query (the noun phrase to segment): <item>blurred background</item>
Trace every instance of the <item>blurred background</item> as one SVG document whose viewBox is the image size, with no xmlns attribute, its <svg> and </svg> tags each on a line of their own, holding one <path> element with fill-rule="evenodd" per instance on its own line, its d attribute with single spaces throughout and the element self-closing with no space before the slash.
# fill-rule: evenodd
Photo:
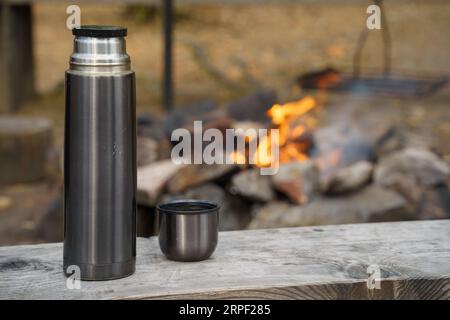
<svg viewBox="0 0 450 320">
<path fill-rule="evenodd" d="M 450 3 L 446 1 L 376 1 L 382 8 L 382 30 L 366 29 L 367 8 L 373 1 L 218 1 L 175 1 L 171 14 L 173 25 L 173 94 L 171 107 L 164 103 L 164 18 L 162 1 L 89 1 L 5 0 L 0 3 L 1 65 L 0 132 L 0 245 L 62 241 L 62 159 L 64 124 L 64 75 L 72 49 L 73 36 L 66 26 L 67 6 L 74 3 L 81 7 L 81 24 L 121 25 L 128 28 L 127 47 L 137 79 L 138 145 L 138 234 L 149 237 L 158 231 L 154 208 L 158 201 L 184 197 L 213 199 L 222 205 L 221 230 L 422 219 L 450 218 L 449 166 L 450 162 L 450 90 L 447 84 L 450 71 Z M 220 166 L 194 165 L 175 168 L 169 159 L 171 130 L 180 127 L 191 128 L 193 120 L 203 120 L 209 128 L 280 128 L 284 135 L 281 150 L 282 167 L 275 177 L 264 177 L 257 174 L 258 165 Z M 282 108 L 282 121 L 276 120 L 274 105 Z"/>
</svg>

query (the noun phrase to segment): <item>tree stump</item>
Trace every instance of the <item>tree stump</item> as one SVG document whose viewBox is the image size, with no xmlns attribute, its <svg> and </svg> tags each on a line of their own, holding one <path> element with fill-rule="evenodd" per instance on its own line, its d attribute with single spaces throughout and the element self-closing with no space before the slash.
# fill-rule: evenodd
<svg viewBox="0 0 450 320">
<path fill-rule="evenodd" d="M 2 116 L 0 119 L 0 185 L 35 181 L 44 178 L 46 174 L 46 165 L 47 159 L 52 143 L 52 124 L 48 119 L 40 118 L 9 116 Z"/>
<path fill-rule="evenodd" d="M 0 79 L 0 112 L 5 113 L 17 111 L 24 101 L 34 95 L 34 66 L 33 51 L 34 53 L 32 30 L 33 22 L 32 5 L 23 1 L 0 1 L 0 44 Z"/>
</svg>

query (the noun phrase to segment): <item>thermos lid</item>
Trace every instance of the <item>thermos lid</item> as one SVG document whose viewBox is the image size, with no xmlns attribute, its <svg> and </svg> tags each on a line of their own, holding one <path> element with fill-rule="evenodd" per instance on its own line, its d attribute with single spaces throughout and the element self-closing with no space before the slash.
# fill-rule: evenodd
<svg viewBox="0 0 450 320">
<path fill-rule="evenodd" d="M 78 28 L 72 29 L 72 34 L 76 36 L 92 37 L 99 38 L 125 37 L 127 34 L 127 28 L 116 26 L 111 26 L 89 25 L 85 25 Z"/>
</svg>

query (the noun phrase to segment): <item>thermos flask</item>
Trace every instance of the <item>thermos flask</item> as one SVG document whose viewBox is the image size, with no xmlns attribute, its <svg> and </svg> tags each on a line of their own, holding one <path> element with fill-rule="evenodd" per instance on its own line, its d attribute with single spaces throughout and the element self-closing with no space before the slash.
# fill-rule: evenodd
<svg viewBox="0 0 450 320">
<path fill-rule="evenodd" d="M 125 39 L 127 28 L 104 26 L 83 26 L 72 30 L 74 36 L 74 50 L 70 58 L 70 67 L 66 72 L 66 78 L 64 168 L 64 249 L 63 266 L 66 276 L 71 275 L 78 269 L 81 280 L 106 280 L 124 277 L 133 273 L 135 269 L 136 245 L 136 143 L 135 76 L 130 67 L 130 59 L 126 51 Z"/>
</svg>

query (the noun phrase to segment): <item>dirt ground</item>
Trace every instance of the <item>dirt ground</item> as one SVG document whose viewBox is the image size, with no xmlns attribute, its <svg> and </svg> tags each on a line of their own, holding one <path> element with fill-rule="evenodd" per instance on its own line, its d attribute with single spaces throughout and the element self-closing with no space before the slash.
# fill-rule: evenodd
<svg viewBox="0 0 450 320">
<path fill-rule="evenodd" d="M 300 94 L 292 88 L 294 78 L 304 72 L 329 66 L 350 67 L 359 34 L 365 25 L 367 4 L 303 4 L 297 5 L 179 6 L 177 10 L 176 36 L 174 46 L 176 105 L 184 105 L 204 100 L 215 100 L 221 104 L 251 92 L 258 87 L 268 87 L 276 89 L 282 102 Z M 397 70 L 405 70 L 414 75 L 423 73 L 450 74 L 450 18 L 450 1 L 411 1 L 387 2 L 385 7 L 392 39 L 392 67 Z M 64 104 L 63 80 L 72 48 L 72 36 L 65 26 L 67 16 L 65 5 L 47 4 L 33 7 L 37 96 L 20 110 L 19 114 L 46 116 L 53 120 L 55 127 L 55 143 L 58 149 L 62 148 Z M 137 99 L 138 111 L 160 111 L 162 67 L 162 50 L 161 19 L 159 13 L 144 23 L 123 6 L 82 5 L 81 9 L 82 24 L 116 24 L 128 27 L 127 47 L 137 78 Z M 371 118 L 375 121 L 389 121 L 407 129 L 430 144 L 450 161 L 450 91 L 448 87 L 438 94 L 424 99 L 412 100 L 379 100 L 375 103 L 360 103 L 358 99 L 351 100 L 361 107 L 352 109 L 355 115 L 354 120 Z M 21 188 L 0 190 L 0 244 L 35 241 L 3 231 L 19 225 L 27 230 L 33 227 L 30 209 L 20 200 L 23 196 L 30 197 L 30 185 Z M 382 58 L 381 31 L 370 31 L 368 42 L 363 54 L 362 63 L 368 67 L 381 67 Z"/>
<path fill-rule="evenodd" d="M 182 6 L 178 8 L 174 50 L 176 105 L 183 105 L 209 99 L 221 102 L 229 101 L 251 91 L 258 86 L 275 88 L 283 101 L 292 97 L 292 81 L 300 73 L 328 66 L 350 67 L 357 40 L 367 17 L 365 5 L 346 4 L 334 5 L 305 4 L 295 5 Z M 450 3 L 443 1 L 427 1 L 387 2 L 385 14 L 388 20 L 392 39 L 392 64 L 394 69 L 407 71 L 412 74 L 426 72 L 445 74 L 450 73 L 450 39 L 447 35 L 450 28 Z M 36 70 L 36 82 L 39 95 L 25 106 L 21 113 L 50 116 L 55 123 L 59 143 L 64 109 L 63 92 L 64 74 L 72 48 L 72 36 L 65 26 L 65 5 L 48 4 L 34 6 L 34 27 Z M 159 14 L 145 22 L 141 22 L 123 6 L 111 6 L 106 9 L 101 6 L 81 5 L 82 24 L 115 24 L 128 26 L 127 46 L 137 78 L 138 88 L 137 93 L 138 111 L 160 110 L 162 65 L 161 19 Z M 380 31 L 371 31 L 363 54 L 362 65 L 369 67 L 380 67 L 382 62 L 382 51 Z M 427 109 L 426 122 L 432 118 L 437 108 L 408 102 L 407 111 L 415 117 L 423 113 L 420 108 Z M 431 126 L 439 132 L 449 133 L 448 116 L 441 117 L 441 111 L 437 111 L 438 126 Z"/>
</svg>

